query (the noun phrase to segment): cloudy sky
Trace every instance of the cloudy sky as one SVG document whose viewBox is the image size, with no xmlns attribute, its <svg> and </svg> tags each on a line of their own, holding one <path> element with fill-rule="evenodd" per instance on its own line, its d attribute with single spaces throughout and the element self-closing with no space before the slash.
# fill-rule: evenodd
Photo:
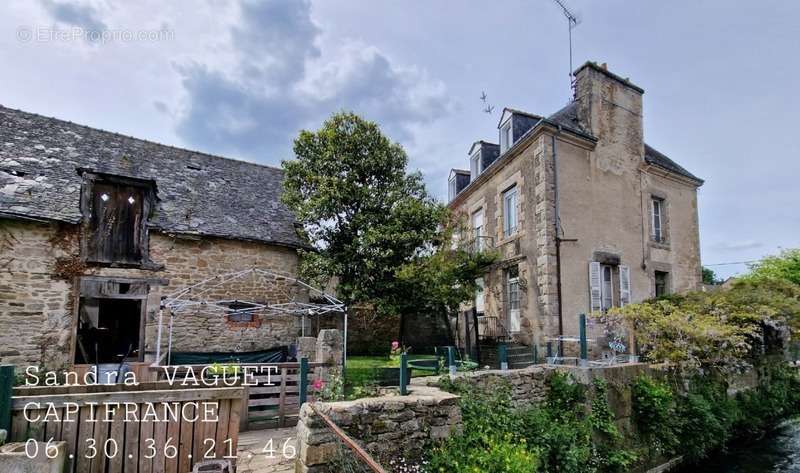
<svg viewBox="0 0 800 473">
<path fill-rule="evenodd" d="M 165 143 L 273 165 L 291 156 L 291 140 L 301 128 L 316 128 L 332 112 L 348 108 L 380 123 L 384 131 L 407 148 L 413 167 L 422 170 L 432 192 L 443 197 L 448 169 L 466 166 L 468 145 L 476 139 L 496 140 L 498 114 L 504 105 L 548 115 L 569 101 L 567 22 L 551 0 L 451 1 L 409 0 L 398 1 L 354 0 L 231 2 L 218 0 L 175 2 L 128 2 L 98 1 L 66 4 L 63 0 L 19 1 L 2 2 L 0 12 L 0 104 Z M 800 2 L 784 2 L 567 0 L 582 19 L 574 33 L 576 65 L 588 60 L 608 63 L 610 69 L 644 88 L 646 141 L 707 181 L 700 191 L 702 255 L 705 265 L 753 260 L 784 247 L 800 247 L 800 146 L 797 141 L 800 28 Z M 743 265 L 712 267 L 725 276 L 744 269 Z M 481 91 L 496 108 L 493 114 L 482 113 Z"/>
</svg>

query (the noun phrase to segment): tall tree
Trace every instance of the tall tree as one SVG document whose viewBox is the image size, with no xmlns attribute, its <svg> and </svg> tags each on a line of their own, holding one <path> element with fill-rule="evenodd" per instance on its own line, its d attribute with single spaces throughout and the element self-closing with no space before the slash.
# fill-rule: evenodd
<svg viewBox="0 0 800 473">
<path fill-rule="evenodd" d="M 744 276 L 745 279 L 754 280 L 781 280 L 789 282 L 793 284 L 800 285 L 800 248 L 782 250 L 780 254 L 765 257 L 758 262 L 752 265 L 750 273 Z"/>
<path fill-rule="evenodd" d="M 717 277 L 716 273 L 711 269 L 703 266 L 702 271 L 702 278 L 703 284 L 710 285 L 718 284 L 720 282 Z"/>
<path fill-rule="evenodd" d="M 333 115 L 318 131 L 301 131 L 294 143 L 295 159 L 282 162 L 285 175 L 283 201 L 292 209 L 303 226 L 314 249 L 303 254 L 301 275 L 315 282 L 323 282 L 333 277 L 338 277 L 338 293 L 347 305 L 365 302 L 374 303 L 380 312 L 388 308 L 384 302 L 393 290 L 397 272 L 436 236 L 446 209 L 429 196 L 419 173 L 406 173 L 408 158 L 402 147 L 382 134 L 377 124 L 345 112 Z"/>
</svg>

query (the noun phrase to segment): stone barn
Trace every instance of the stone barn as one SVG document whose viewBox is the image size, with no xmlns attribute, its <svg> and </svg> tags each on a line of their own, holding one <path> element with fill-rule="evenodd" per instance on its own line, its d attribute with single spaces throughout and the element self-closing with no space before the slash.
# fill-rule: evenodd
<svg viewBox="0 0 800 473">
<path fill-rule="evenodd" d="M 57 370 L 83 364 L 154 361 L 159 307 L 163 295 L 214 276 L 255 267 L 291 277 L 296 275 L 299 260 L 297 250 L 305 246 L 292 213 L 281 203 L 282 171 L 277 168 L 172 147 L 0 106 L 0 362 L 25 366 L 34 365 Z M 263 281 L 244 277 L 208 295 L 232 301 L 230 314 L 189 313 L 174 318 L 173 352 L 243 352 L 272 349 L 294 343 L 300 331 L 300 321 L 293 316 L 269 317 L 236 311 L 237 299 L 270 298 L 273 302 L 289 292 L 278 283 L 264 286 Z"/>
</svg>

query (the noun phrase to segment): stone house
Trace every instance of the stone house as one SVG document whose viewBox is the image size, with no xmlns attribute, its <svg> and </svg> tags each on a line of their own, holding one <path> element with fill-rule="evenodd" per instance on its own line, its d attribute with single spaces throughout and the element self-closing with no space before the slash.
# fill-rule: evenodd
<svg viewBox="0 0 800 473">
<path fill-rule="evenodd" d="M 280 201 L 283 175 L 280 169 L 167 146 L 0 106 L 0 362 L 60 369 L 78 364 L 117 362 L 127 353 L 129 362 L 153 362 L 161 296 L 217 275 L 256 267 L 291 277 L 297 274 L 298 249 L 307 245 L 296 229 L 294 216 Z M 187 352 L 236 352 L 262 350 L 295 342 L 300 322 L 295 317 L 263 318 L 256 314 L 240 314 L 234 306 L 237 299 L 253 301 L 253 296 L 279 298 L 286 293 L 280 286 L 264 287 L 263 282 L 242 279 L 210 296 L 233 300 L 230 313 L 212 315 L 199 312 L 174 318 L 173 350 Z"/>
<path fill-rule="evenodd" d="M 492 248 L 500 252 L 501 260 L 478 282 L 482 286 L 469 310 L 477 311 L 481 336 L 488 339 L 510 339 L 543 349 L 547 340 L 560 336 L 577 337 L 579 316 L 668 293 L 698 289 L 701 282 L 697 192 L 703 181 L 643 141 L 643 89 L 607 70 L 606 66 L 588 62 L 575 71 L 575 97 L 567 106 L 548 117 L 505 108 L 498 124 L 499 143 L 475 142 L 469 150 L 470 169 L 451 171 L 449 183 L 449 207 L 463 215 L 472 234 L 461 236 L 461 242 L 476 250 Z M 602 327 L 595 325 L 590 336 L 602 337 Z"/>
</svg>

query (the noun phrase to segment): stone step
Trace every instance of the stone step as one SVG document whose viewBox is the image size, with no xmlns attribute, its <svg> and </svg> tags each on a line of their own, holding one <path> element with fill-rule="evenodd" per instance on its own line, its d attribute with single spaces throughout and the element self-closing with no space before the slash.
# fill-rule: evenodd
<svg viewBox="0 0 800 473">
<path fill-rule="evenodd" d="M 528 355 L 532 356 L 532 349 L 528 347 L 522 347 L 518 348 L 508 349 L 507 352 L 510 355 L 519 355 L 521 354 Z"/>
<path fill-rule="evenodd" d="M 525 361 L 532 360 L 533 358 L 533 353 L 519 353 L 515 355 L 508 354 L 508 361 Z"/>
</svg>

